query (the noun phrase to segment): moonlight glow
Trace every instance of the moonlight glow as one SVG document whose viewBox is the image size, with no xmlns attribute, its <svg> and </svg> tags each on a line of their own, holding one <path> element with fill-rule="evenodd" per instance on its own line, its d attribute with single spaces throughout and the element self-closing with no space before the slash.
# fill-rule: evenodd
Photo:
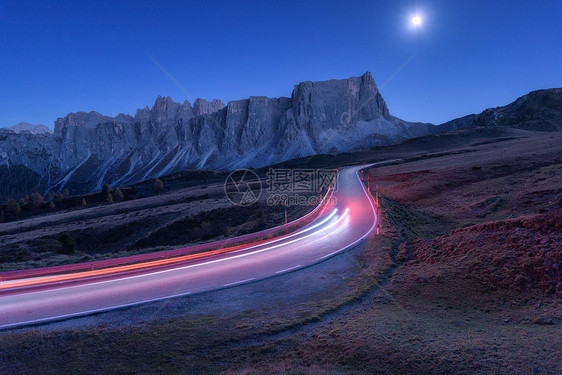
<svg viewBox="0 0 562 375">
<path fill-rule="evenodd" d="M 417 15 L 413 15 L 411 19 L 411 24 L 416 27 L 421 25 L 422 24 L 422 20 L 421 16 Z"/>
</svg>

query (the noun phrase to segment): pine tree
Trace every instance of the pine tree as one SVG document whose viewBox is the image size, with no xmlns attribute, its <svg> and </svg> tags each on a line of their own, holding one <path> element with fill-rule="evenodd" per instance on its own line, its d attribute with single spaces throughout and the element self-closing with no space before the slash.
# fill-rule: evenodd
<svg viewBox="0 0 562 375">
<path fill-rule="evenodd" d="M 116 188 L 113 195 L 114 195 L 115 200 L 120 201 L 122 201 L 124 199 L 124 195 L 121 189 L 120 188 Z"/>
<path fill-rule="evenodd" d="M 21 208 L 20 204 L 13 200 L 9 200 L 6 205 L 6 212 L 5 214 L 8 219 L 13 219 L 18 216 L 21 212 Z"/>
<path fill-rule="evenodd" d="M 162 192 L 164 189 L 164 185 L 162 181 L 158 178 L 155 178 L 154 183 L 154 190 L 157 192 Z"/>
<path fill-rule="evenodd" d="M 55 197 L 55 192 L 51 190 L 47 193 L 46 198 L 48 200 L 53 200 Z"/>
<path fill-rule="evenodd" d="M 109 184 L 104 184 L 101 192 L 102 199 L 108 202 L 113 202 L 113 198 L 111 195 L 111 189 Z"/>
<path fill-rule="evenodd" d="M 31 194 L 30 193 L 29 199 L 33 207 L 38 207 L 42 204 L 43 200 L 43 196 L 40 193 L 36 192 Z"/>
</svg>

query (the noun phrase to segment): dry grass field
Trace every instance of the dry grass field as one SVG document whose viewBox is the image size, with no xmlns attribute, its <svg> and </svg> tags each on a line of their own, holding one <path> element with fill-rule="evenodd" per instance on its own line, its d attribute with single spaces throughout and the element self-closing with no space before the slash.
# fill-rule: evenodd
<svg viewBox="0 0 562 375">
<path fill-rule="evenodd" d="M 366 170 L 371 183 L 378 186 L 383 208 L 381 235 L 373 235 L 365 244 L 316 266 L 252 284 L 30 329 L 0 334 L 0 372 L 56 374 L 72 373 L 163 374 L 175 373 L 292 374 L 562 374 L 561 239 L 562 211 L 562 133 L 500 128 L 491 136 L 490 130 L 457 132 L 363 153 L 308 158 L 291 162 L 299 166 L 324 166 L 400 158 L 391 165 Z M 154 205 L 152 215 L 164 205 Z"/>
</svg>

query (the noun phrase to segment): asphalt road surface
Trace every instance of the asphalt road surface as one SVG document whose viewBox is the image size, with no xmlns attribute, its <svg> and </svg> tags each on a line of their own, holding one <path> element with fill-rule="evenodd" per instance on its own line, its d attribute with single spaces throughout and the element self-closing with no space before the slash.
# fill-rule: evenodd
<svg viewBox="0 0 562 375">
<path fill-rule="evenodd" d="M 0 324 L 0 330 L 64 319 L 172 297 L 193 294 L 242 284 L 293 271 L 322 261 L 358 244 L 376 228 L 377 215 L 371 198 L 360 180 L 358 172 L 362 167 L 348 167 L 339 173 L 332 199 L 335 203 L 312 223 L 295 232 L 264 244 L 251 244 L 235 251 L 170 265 L 143 269 L 76 280 L 43 283 L 32 287 L 10 287 L 14 281 L 0 282 Z"/>
</svg>

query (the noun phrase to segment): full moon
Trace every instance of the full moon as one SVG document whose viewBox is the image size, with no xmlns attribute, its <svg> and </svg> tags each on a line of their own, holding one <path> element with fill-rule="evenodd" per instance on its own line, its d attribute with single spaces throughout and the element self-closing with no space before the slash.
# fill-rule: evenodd
<svg viewBox="0 0 562 375">
<path fill-rule="evenodd" d="M 418 15 L 414 15 L 411 19 L 411 22 L 413 26 L 420 26 L 422 22 L 422 18 Z"/>
</svg>

